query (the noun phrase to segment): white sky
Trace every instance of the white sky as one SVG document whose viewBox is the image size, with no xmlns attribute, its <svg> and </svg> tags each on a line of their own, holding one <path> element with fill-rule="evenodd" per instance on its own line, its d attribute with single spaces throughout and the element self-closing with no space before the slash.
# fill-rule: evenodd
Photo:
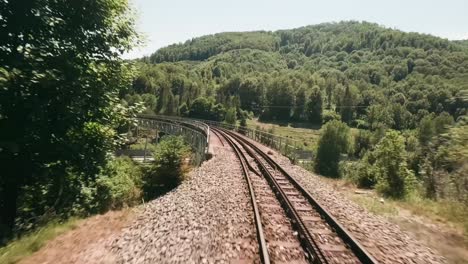
<svg viewBox="0 0 468 264">
<path fill-rule="evenodd" d="M 450 39 L 468 39 L 468 0 L 376 0 L 246 0 L 131 0 L 138 13 L 137 29 L 145 35 L 146 40 L 144 46 L 135 49 L 123 57 L 128 58 L 135 58 L 151 54 L 160 48 L 174 43 L 183 42 L 190 38 L 227 31 L 244 31 L 288 29 L 327 22 L 346 20 L 353 20 L 374 22 L 389 27 L 407 31 L 426 33 Z"/>
</svg>

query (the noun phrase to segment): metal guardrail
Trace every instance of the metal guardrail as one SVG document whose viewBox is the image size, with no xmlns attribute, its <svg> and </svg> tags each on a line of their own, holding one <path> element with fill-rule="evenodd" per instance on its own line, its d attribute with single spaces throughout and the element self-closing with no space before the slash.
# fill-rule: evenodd
<svg viewBox="0 0 468 264">
<path fill-rule="evenodd" d="M 255 129 L 209 120 L 173 116 L 151 115 L 139 115 L 138 118 L 158 120 L 182 125 L 203 132 L 206 136 L 206 148 L 205 155 L 207 154 L 209 141 L 210 131 L 209 126 L 219 127 L 235 131 L 240 133 L 275 150 L 294 161 L 300 161 L 301 156 L 308 156 L 304 154 L 306 152 L 310 154 L 310 161 L 312 162 L 313 152 L 309 150 L 305 150 L 304 146 L 302 142 L 294 139 L 280 136 L 264 131 Z M 304 159 L 305 163 L 309 159 Z"/>
<path fill-rule="evenodd" d="M 290 159 L 294 161 L 298 160 L 300 156 L 304 156 L 303 152 L 309 152 L 304 150 L 303 142 L 289 138 L 276 135 L 265 131 L 248 128 L 225 123 L 208 120 L 190 118 L 186 118 L 171 116 L 156 116 L 162 119 L 171 120 L 183 123 L 202 124 L 212 126 L 219 127 L 231 130 L 236 131 L 246 136 L 271 148 L 276 150 L 285 156 L 289 157 Z"/>
<path fill-rule="evenodd" d="M 139 127 L 147 129 L 154 129 L 169 134 L 182 136 L 187 143 L 194 149 L 194 157 L 192 160 L 192 164 L 199 166 L 205 159 L 207 154 L 208 154 L 209 138 L 210 131 L 208 125 L 202 123 L 184 122 L 171 117 L 148 115 L 139 115 L 137 118 Z"/>
</svg>

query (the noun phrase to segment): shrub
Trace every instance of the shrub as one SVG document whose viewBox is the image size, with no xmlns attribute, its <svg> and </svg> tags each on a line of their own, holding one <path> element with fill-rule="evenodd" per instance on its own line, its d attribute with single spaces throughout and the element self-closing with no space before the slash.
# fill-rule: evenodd
<svg viewBox="0 0 468 264">
<path fill-rule="evenodd" d="M 376 169 L 373 165 L 369 163 L 368 159 L 368 155 L 366 155 L 359 161 L 352 161 L 340 162 L 340 176 L 346 179 L 351 182 L 355 183 L 358 187 L 363 188 L 371 188 L 375 186 L 377 182 L 376 173 Z"/>
<path fill-rule="evenodd" d="M 324 110 L 322 116 L 322 123 L 325 124 L 331 121 L 339 121 L 341 120 L 341 116 L 334 111 L 326 110 Z"/>
<path fill-rule="evenodd" d="M 185 143 L 182 137 L 172 136 L 165 136 L 156 147 L 153 155 L 155 160 L 154 165 L 149 168 L 145 176 L 144 184 L 145 194 L 146 198 L 153 198 L 160 193 L 162 189 L 169 189 L 173 188 L 182 182 L 184 174 L 183 171 L 183 159 L 188 156 L 190 152 L 190 148 Z"/>
<path fill-rule="evenodd" d="M 358 133 L 354 136 L 354 156 L 357 157 L 363 157 L 364 153 L 371 148 L 372 144 L 372 133 L 369 131 L 360 129 Z"/>
<path fill-rule="evenodd" d="M 235 125 L 237 120 L 236 118 L 237 114 L 236 109 L 235 107 L 232 107 L 228 109 L 225 116 L 225 120 L 224 121 L 229 124 Z"/>
<path fill-rule="evenodd" d="M 350 147 L 350 130 L 348 126 L 344 123 L 339 121 L 331 121 L 324 126 L 322 134 L 318 142 L 317 155 L 315 167 L 316 171 L 324 176 L 339 177 L 338 168 L 338 164 L 340 159 L 340 155 L 347 152 Z"/>
<path fill-rule="evenodd" d="M 128 158 L 118 158 L 110 160 L 100 172 L 93 176 L 93 181 L 87 181 L 90 177 L 78 172 L 68 169 L 63 172 L 64 177 L 49 179 L 45 178 L 41 181 L 24 189 L 19 201 L 15 232 L 18 234 L 26 233 L 46 224 L 51 221 L 59 220 L 63 220 L 73 216 L 78 216 L 83 217 L 92 214 L 133 205 L 139 202 L 141 197 L 142 178 L 141 171 L 138 165 Z M 60 179 L 61 181 L 54 182 L 53 179 Z"/>
<path fill-rule="evenodd" d="M 117 158 L 110 163 L 102 172 L 100 177 L 96 181 L 96 197 L 98 206 L 101 212 L 111 209 L 119 209 L 123 207 L 135 205 L 140 201 L 142 193 L 141 191 L 142 183 L 142 169 L 137 165 L 128 157 L 124 157 L 120 158 Z"/>
</svg>

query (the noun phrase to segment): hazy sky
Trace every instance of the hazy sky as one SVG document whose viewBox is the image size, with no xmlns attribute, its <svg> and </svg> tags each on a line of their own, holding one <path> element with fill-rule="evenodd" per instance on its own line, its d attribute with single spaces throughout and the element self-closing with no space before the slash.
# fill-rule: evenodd
<svg viewBox="0 0 468 264">
<path fill-rule="evenodd" d="M 468 0 L 332 0 L 233 0 L 229 1 L 215 0 L 130 0 L 138 12 L 138 29 L 147 37 L 144 47 L 138 48 L 127 54 L 125 58 L 133 58 L 151 54 L 159 48 L 175 43 L 181 42 L 194 37 L 226 31 L 242 31 L 287 29 L 326 22 L 346 20 L 363 20 L 406 31 L 412 31 L 426 33 L 450 39 L 468 39 Z"/>
</svg>

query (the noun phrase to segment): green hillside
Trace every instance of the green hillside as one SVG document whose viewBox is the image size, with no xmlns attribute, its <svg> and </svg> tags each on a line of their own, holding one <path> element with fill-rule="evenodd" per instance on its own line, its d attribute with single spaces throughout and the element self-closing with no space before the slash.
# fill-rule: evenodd
<svg viewBox="0 0 468 264">
<path fill-rule="evenodd" d="M 204 60 L 221 53 L 233 50 L 248 48 L 269 51 L 273 51 L 277 50 L 278 39 L 274 33 L 260 32 L 252 32 L 238 33 L 234 32 L 230 33 L 223 33 L 201 37 L 186 41 L 184 44 L 175 44 L 159 50 L 150 57 L 151 62 L 155 63 L 164 62 L 172 62 L 184 60 Z"/>
<path fill-rule="evenodd" d="M 212 99 L 212 105 L 219 103 L 225 108 L 235 107 L 252 112 L 264 120 L 291 121 L 310 121 L 311 112 L 306 107 L 314 87 L 319 90 L 324 102 L 322 112 L 326 118 L 337 114 L 350 125 L 368 127 L 383 123 L 389 127 L 400 129 L 414 128 L 419 120 L 428 113 L 447 112 L 455 118 L 466 113 L 466 107 L 459 102 L 460 90 L 465 89 L 468 71 L 468 48 L 463 41 L 454 42 L 428 35 L 404 32 L 365 22 L 340 22 L 323 24 L 273 32 L 222 33 L 193 39 L 181 44 L 176 44 L 160 49 L 150 56 L 140 60 L 141 71 L 134 85 L 134 92 L 145 95 L 147 101 L 157 101 L 148 112 L 167 114 L 180 114 L 180 108 L 189 109 L 196 98 L 201 96 Z M 374 117 L 368 116 L 371 104 L 380 116 Z M 139 99 L 137 95 L 130 96 L 126 97 L 130 103 Z"/>
</svg>

